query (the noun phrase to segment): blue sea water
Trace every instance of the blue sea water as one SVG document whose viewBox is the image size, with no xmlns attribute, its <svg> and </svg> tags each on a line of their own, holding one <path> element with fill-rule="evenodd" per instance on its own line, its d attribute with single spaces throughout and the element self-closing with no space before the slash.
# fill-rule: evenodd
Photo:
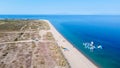
<svg viewBox="0 0 120 68">
<path fill-rule="evenodd" d="M 100 68 L 120 68 L 120 16 L 118 15 L 0 15 L 0 18 L 3 19 L 36 19 L 45 19 L 49 20 L 62 35 L 80 51 L 90 60 Z M 95 45 L 102 45 L 103 49 L 95 49 L 95 50 L 91 52 L 90 50 L 85 48 L 83 45 L 84 42 L 90 42 L 93 41 Z M 79 58 L 78 61 L 80 60 Z"/>
</svg>

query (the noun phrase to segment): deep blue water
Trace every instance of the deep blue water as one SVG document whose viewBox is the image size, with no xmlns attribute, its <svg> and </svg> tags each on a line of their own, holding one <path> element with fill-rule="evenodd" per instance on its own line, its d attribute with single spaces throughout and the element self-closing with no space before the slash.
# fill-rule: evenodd
<svg viewBox="0 0 120 68">
<path fill-rule="evenodd" d="M 100 15 L 0 15 L 0 18 L 3 19 L 7 18 L 10 19 L 10 18 L 13 19 L 48 19 L 62 35 L 69 41 L 80 51 L 95 64 L 101 68 L 120 68 L 120 16 L 118 15 Z M 83 43 L 84 42 L 92 42 L 90 41 L 94 41 L 94 44 L 97 45 L 99 44 L 102 45 L 103 49 L 96 49 L 92 52 L 88 49 L 84 48 Z M 78 61 L 80 60 L 79 58 Z"/>
</svg>

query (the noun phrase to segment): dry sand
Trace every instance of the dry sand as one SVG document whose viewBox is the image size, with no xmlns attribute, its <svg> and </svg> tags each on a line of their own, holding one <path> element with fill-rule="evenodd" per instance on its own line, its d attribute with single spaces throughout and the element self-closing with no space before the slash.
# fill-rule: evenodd
<svg viewBox="0 0 120 68">
<path fill-rule="evenodd" d="M 71 44 L 60 34 L 48 20 L 43 20 L 46 21 L 48 23 L 51 29 L 50 30 L 52 33 L 55 39 L 59 46 L 60 48 L 62 46 L 68 49 L 70 51 L 65 51 L 61 48 L 63 54 L 67 60 L 71 67 L 72 68 L 99 68 L 95 65 L 89 60 L 79 51 L 75 48 L 74 48 L 72 44 Z"/>
</svg>

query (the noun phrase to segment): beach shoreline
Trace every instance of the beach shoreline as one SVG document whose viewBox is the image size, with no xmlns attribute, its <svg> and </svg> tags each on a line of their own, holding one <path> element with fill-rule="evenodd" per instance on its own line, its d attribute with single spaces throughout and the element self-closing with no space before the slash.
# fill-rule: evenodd
<svg viewBox="0 0 120 68">
<path fill-rule="evenodd" d="M 69 41 L 64 38 L 56 29 L 48 20 L 42 20 L 48 23 L 50 27 L 50 30 L 54 37 L 59 47 L 61 47 L 61 46 L 66 48 L 69 50 L 67 51 L 63 50 L 65 49 L 60 48 L 64 56 L 70 65 L 71 68 L 99 68 L 94 64 L 87 58 L 79 51 L 70 43 L 69 42 Z"/>
</svg>

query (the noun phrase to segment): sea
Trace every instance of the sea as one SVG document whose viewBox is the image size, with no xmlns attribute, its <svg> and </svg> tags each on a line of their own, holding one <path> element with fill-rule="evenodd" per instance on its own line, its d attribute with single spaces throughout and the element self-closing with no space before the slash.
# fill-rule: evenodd
<svg viewBox="0 0 120 68">
<path fill-rule="evenodd" d="M 120 68 L 120 15 L 0 15 L 0 19 L 45 19 L 49 20 L 60 33 L 77 49 L 81 52 L 91 61 L 100 68 Z M 93 47 L 94 45 L 94 48 L 92 49 L 90 48 L 91 46 L 91 42 Z M 82 59 L 78 59 L 79 62 Z M 101 48 L 97 46 L 99 46 L 100 44 Z M 86 43 L 87 45 L 83 45 Z M 90 44 L 90 46 L 88 45 L 89 44 Z"/>
</svg>

